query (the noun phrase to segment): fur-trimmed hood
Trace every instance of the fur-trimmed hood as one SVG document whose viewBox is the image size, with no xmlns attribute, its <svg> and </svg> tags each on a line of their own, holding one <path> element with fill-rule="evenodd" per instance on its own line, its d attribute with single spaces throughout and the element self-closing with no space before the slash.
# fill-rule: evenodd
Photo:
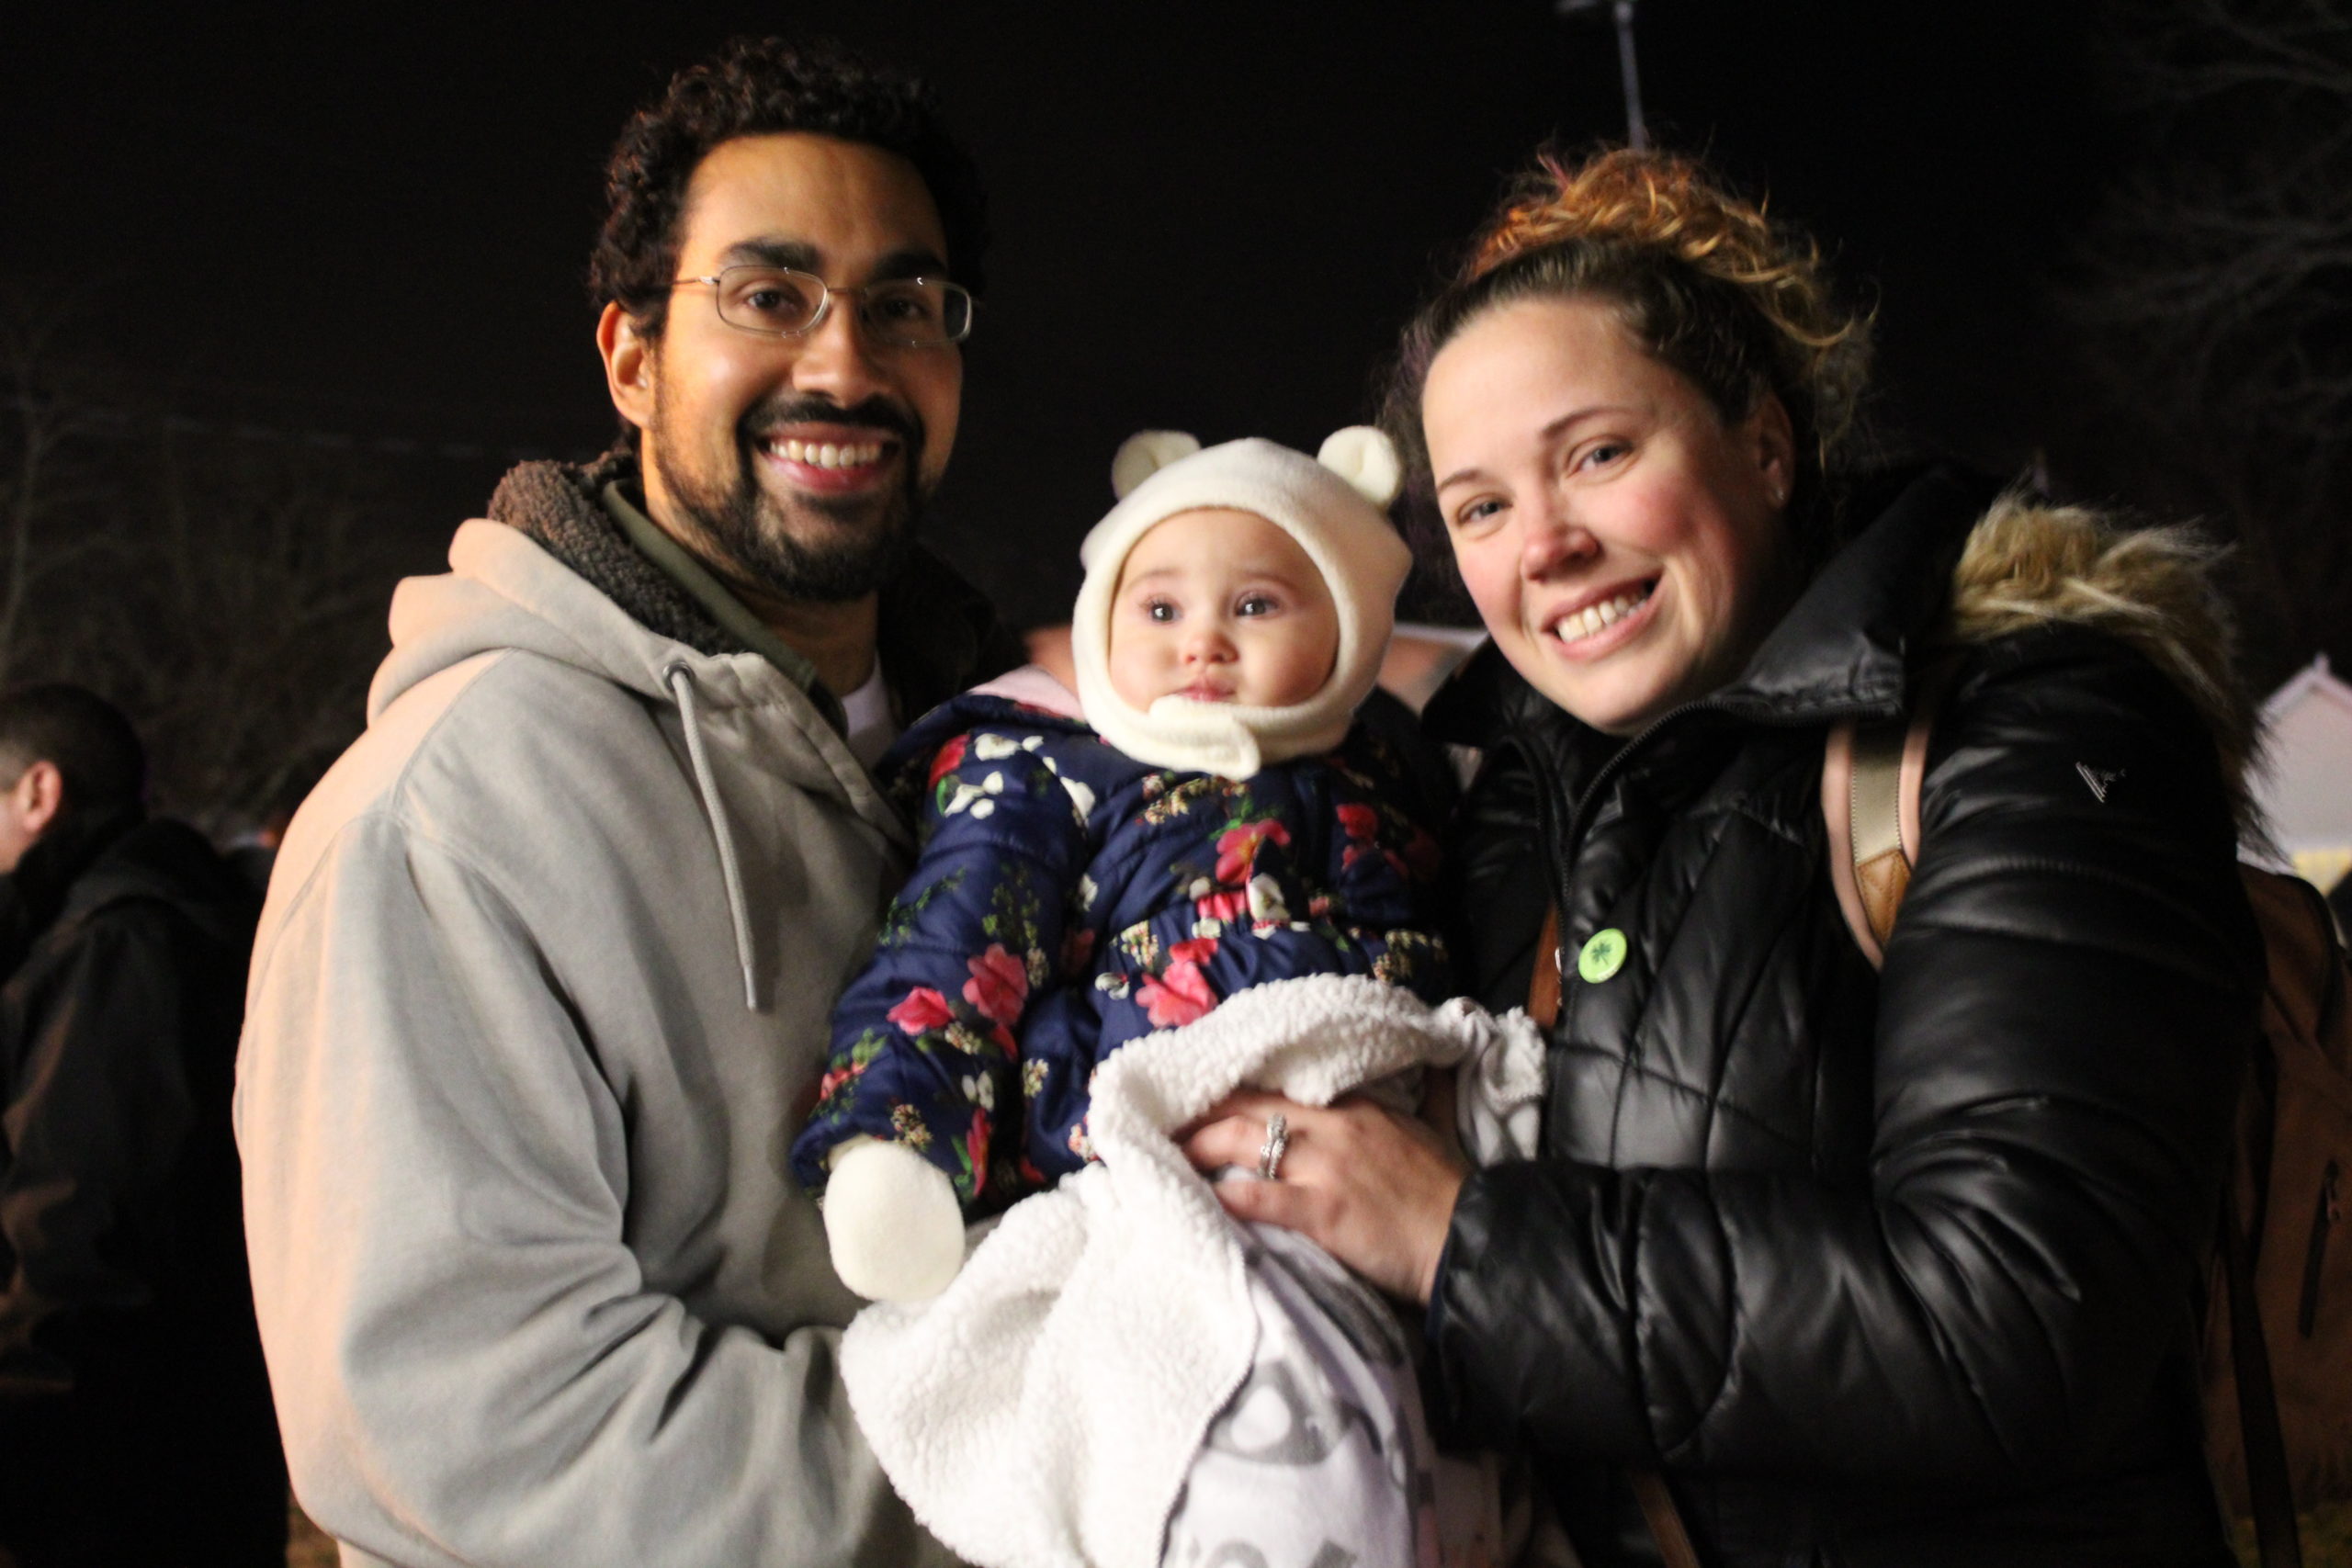
<svg viewBox="0 0 2352 1568">
<path fill-rule="evenodd" d="M 2096 628 L 2133 647 L 2171 678 L 2189 698 L 2214 738 L 2240 824 L 2255 826 L 2248 778 L 2259 741 L 2254 707 L 2241 690 L 2234 664 L 2233 619 L 2213 576 L 2220 547 L 2186 525 L 2127 528 L 2088 508 L 2048 505 L 2014 491 L 2003 494 L 1969 532 L 1952 575 L 1952 593 L 1939 636 L 1951 643 L 1979 643 L 2055 622 Z"/>
</svg>

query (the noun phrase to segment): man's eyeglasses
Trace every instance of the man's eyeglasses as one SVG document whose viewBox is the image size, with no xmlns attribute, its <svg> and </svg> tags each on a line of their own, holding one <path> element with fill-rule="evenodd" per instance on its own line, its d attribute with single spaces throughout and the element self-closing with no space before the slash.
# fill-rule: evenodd
<svg viewBox="0 0 2352 1568">
<path fill-rule="evenodd" d="M 860 287 L 831 287 L 812 274 L 784 267 L 737 265 L 713 276 L 673 278 L 671 286 L 711 285 L 719 319 L 730 326 L 769 336 L 802 336 L 820 326 L 836 298 L 854 300 L 862 329 L 879 342 L 912 347 L 942 346 L 964 340 L 970 331 L 974 300 L 969 291 L 956 283 L 925 277 L 888 279 Z"/>
</svg>

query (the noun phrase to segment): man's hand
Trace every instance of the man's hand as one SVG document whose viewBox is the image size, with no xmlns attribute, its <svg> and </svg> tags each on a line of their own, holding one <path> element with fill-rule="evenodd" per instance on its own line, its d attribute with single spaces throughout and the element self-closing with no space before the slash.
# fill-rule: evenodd
<svg viewBox="0 0 2352 1568">
<path fill-rule="evenodd" d="M 1270 1117 L 1278 1112 L 1287 1120 L 1287 1143 L 1274 1180 L 1230 1179 L 1215 1190 L 1226 1209 L 1238 1219 L 1266 1222 L 1300 1232 L 1383 1291 L 1424 1304 L 1430 1298 L 1454 1203 L 1468 1169 L 1431 1126 L 1351 1097 L 1326 1109 L 1305 1106 L 1270 1093 L 1243 1091 L 1216 1106 L 1182 1141 L 1186 1156 L 1204 1172 L 1225 1167 L 1257 1169 Z"/>
</svg>

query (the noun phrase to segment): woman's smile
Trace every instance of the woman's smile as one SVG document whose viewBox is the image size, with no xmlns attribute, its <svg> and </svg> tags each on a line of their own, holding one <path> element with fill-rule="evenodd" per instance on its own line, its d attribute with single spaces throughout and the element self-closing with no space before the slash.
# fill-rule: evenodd
<svg viewBox="0 0 2352 1568">
<path fill-rule="evenodd" d="M 1437 499 L 1464 581 L 1502 652 L 1534 687 L 1589 725 L 1624 734 L 1734 678 L 1788 602 L 1781 513 L 1793 464 L 1787 415 L 1770 397 L 1729 424 L 1696 385 L 1642 349 L 1611 306 L 1584 299 L 1544 298 L 1498 307 L 1464 327 L 1432 360 L 1421 402 Z"/>
</svg>

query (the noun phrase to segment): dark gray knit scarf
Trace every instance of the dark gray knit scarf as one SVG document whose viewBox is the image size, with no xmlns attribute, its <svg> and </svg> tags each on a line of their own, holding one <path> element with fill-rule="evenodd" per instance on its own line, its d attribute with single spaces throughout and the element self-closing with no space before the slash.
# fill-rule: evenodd
<svg viewBox="0 0 2352 1568">
<path fill-rule="evenodd" d="M 619 446 L 585 466 L 546 461 L 523 462 L 507 474 L 491 499 L 489 517 L 516 528 L 650 630 L 709 656 L 750 652 L 748 646 L 718 625 L 698 603 L 637 549 L 604 505 L 603 491 L 617 479 L 634 491 L 639 470 L 635 453 Z"/>
</svg>

